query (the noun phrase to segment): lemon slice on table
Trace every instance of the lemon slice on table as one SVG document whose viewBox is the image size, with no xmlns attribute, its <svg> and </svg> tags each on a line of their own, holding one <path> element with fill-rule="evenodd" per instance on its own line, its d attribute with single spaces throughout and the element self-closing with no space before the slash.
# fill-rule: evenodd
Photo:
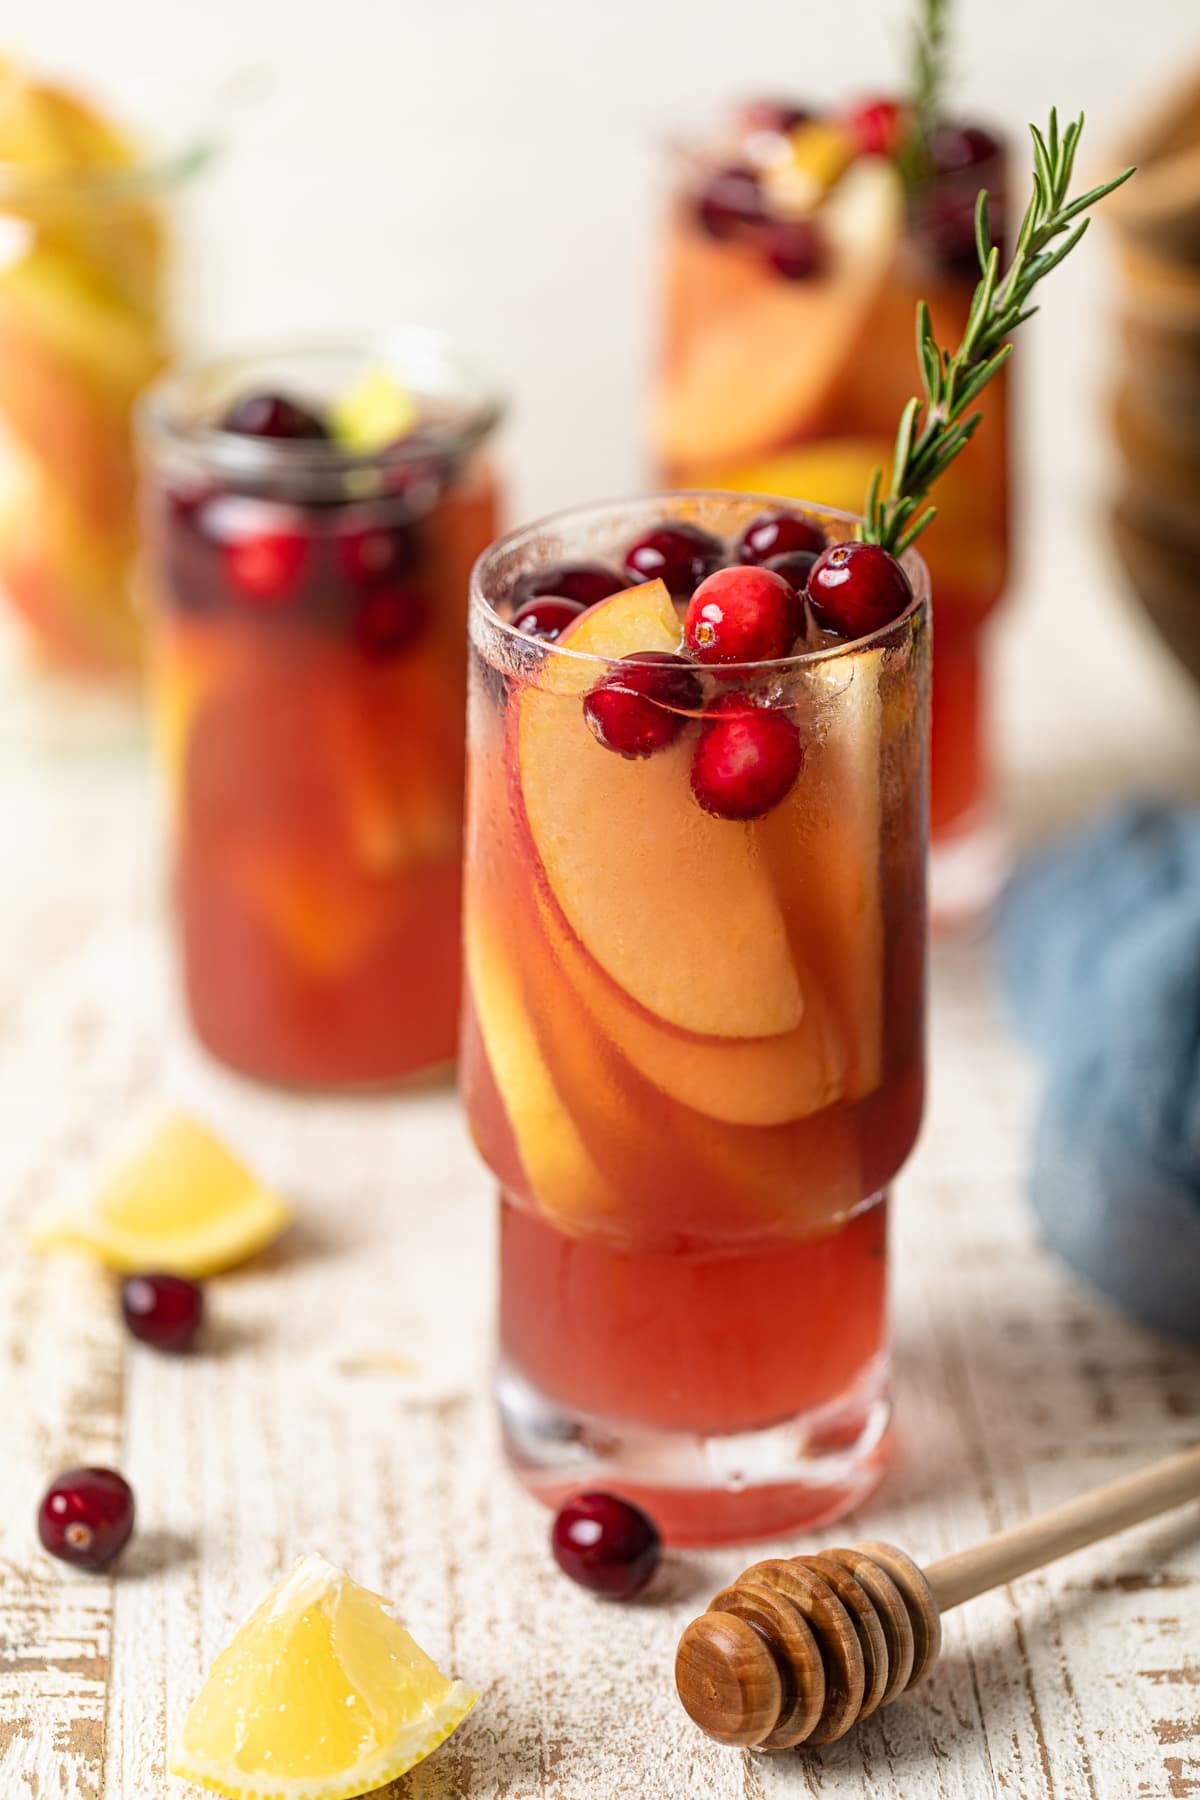
<svg viewBox="0 0 1200 1800">
<path fill-rule="evenodd" d="M 213 1664 L 186 1717 L 168 1766 L 172 1774 L 237 1800 L 351 1800 L 399 1777 L 430 1754 L 457 1728 L 479 1696 L 463 1683 L 449 1680 L 386 1610 L 386 1603 L 317 1554 L 309 1554 L 261 1600 Z"/>
<path fill-rule="evenodd" d="M 156 1270 L 194 1278 L 209 1275 L 239 1264 L 276 1238 L 292 1220 L 291 1208 L 267 1188 L 205 1127 L 185 1115 L 170 1115 L 156 1129 L 140 1151 L 117 1166 L 93 1197 L 72 1206 L 51 1209 L 34 1221 L 29 1237 L 35 1250 L 79 1249 L 91 1252 L 110 1268 L 125 1272 Z"/>
</svg>

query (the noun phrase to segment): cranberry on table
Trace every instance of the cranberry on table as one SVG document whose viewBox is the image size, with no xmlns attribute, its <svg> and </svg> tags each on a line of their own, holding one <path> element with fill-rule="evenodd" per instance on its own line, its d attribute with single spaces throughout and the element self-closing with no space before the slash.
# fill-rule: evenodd
<svg viewBox="0 0 1200 1800">
<path fill-rule="evenodd" d="M 746 564 L 764 564 L 770 559 L 788 552 L 803 551 L 818 554 L 827 546 L 825 536 L 819 528 L 800 516 L 784 510 L 777 510 L 758 515 L 745 529 L 738 543 L 736 553 L 739 562 Z"/>
<path fill-rule="evenodd" d="M 697 216 L 704 230 L 715 239 L 730 238 L 741 226 L 758 224 L 765 216 L 765 206 L 759 181 L 753 170 L 741 165 L 730 165 L 712 174 L 696 203 Z"/>
<path fill-rule="evenodd" d="M 708 709 L 692 762 L 691 785 L 696 802 L 712 816 L 731 821 L 748 821 L 764 816 L 786 797 L 798 777 L 803 761 L 803 746 L 798 729 L 784 712 L 763 706 L 742 694 L 727 694 L 718 698 Z"/>
<path fill-rule="evenodd" d="M 845 116 L 843 122 L 854 139 L 860 153 L 867 155 L 890 156 L 896 154 L 902 143 L 906 122 L 903 108 L 897 101 L 874 97 L 858 102 Z"/>
<path fill-rule="evenodd" d="M 721 540 L 702 528 L 685 522 L 655 526 L 631 545 L 625 556 L 625 569 L 634 582 L 661 578 L 674 598 L 689 598 L 697 586 L 725 561 L 725 548 Z"/>
<path fill-rule="evenodd" d="M 780 575 L 764 568 L 744 564 L 717 570 L 698 586 L 688 605 L 684 630 L 685 643 L 700 662 L 713 666 L 773 660 L 785 655 L 796 637 L 801 620 L 795 589 Z"/>
<path fill-rule="evenodd" d="M 122 1312 L 128 1329 L 136 1337 L 160 1350 L 178 1352 L 189 1348 L 197 1335 L 204 1318 L 204 1294 L 199 1284 L 167 1272 L 131 1276 L 123 1282 L 121 1290 Z"/>
<path fill-rule="evenodd" d="M 704 695 L 694 668 L 682 657 L 653 652 L 636 652 L 624 658 L 585 696 L 583 708 L 586 721 L 601 746 L 628 758 L 645 758 L 673 743 L 684 727 L 686 713 L 698 711 Z"/>
<path fill-rule="evenodd" d="M 511 621 L 515 628 L 525 635 L 549 642 L 556 641 L 569 624 L 587 609 L 580 601 L 552 595 L 530 598 L 515 611 Z"/>
<path fill-rule="evenodd" d="M 309 441 L 327 441 L 330 434 L 324 422 L 315 412 L 282 395 L 265 392 L 245 396 L 230 407 L 221 419 L 221 429 L 240 434 L 273 439 Z"/>
<path fill-rule="evenodd" d="M 407 650 L 423 633 L 429 614 L 429 605 L 425 594 L 413 586 L 393 585 L 369 591 L 360 601 L 354 620 L 354 637 L 359 650 L 371 660 L 387 660 Z"/>
<path fill-rule="evenodd" d="M 551 1532 L 552 1552 L 561 1570 L 578 1584 L 606 1598 L 629 1599 L 644 1590 L 661 1562 L 662 1546 L 657 1526 L 641 1508 L 620 1497 L 603 1491 L 581 1494 L 564 1503 L 555 1518 Z"/>
<path fill-rule="evenodd" d="M 619 592 L 627 585 L 625 576 L 603 564 L 590 562 L 548 565 L 518 578 L 509 595 L 509 603 L 517 610 L 531 599 L 552 596 L 577 602 L 585 608 Z"/>
<path fill-rule="evenodd" d="M 75 1566 L 94 1571 L 102 1570 L 118 1555 L 128 1541 L 134 1526 L 135 1504 L 131 1487 L 117 1471 L 102 1467 L 81 1467 L 64 1472 L 53 1482 L 44 1495 L 38 1511 L 38 1534 L 43 1547 L 52 1555 Z"/>
<path fill-rule="evenodd" d="M 767 227 L 763 242 L 765 258 L 778 274 L 790 281 L 804 281 L 819 275 L 826 266 L 826 249 L 822 234 L 814 222 L 806 220 L 780 220 Z"/>
<path fill-rule="evenodd" d="M 905 610 L 913 598 L 910 582 L 899 562 L 879 545 L 853 542 L 830 546 L 818 558 L 809 576 L 807 594 L 813 613 L 821 626 L 848 638 L 861 637 L 888 624 Z"/>
</svg>

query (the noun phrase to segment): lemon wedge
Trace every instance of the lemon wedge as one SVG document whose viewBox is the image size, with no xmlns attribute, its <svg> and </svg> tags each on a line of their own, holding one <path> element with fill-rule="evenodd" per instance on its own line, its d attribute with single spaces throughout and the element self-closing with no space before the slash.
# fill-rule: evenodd
<svg viewBox="0 0 1200 1800">
<path fill-rule="evenodd" d="M 291 1220 L 291 1208 L 266 1188 L 203 1125 L 181 1114 L 166 1117 L 139 1152 L 116 1167 L 95 1195 L 81 1204 L 49 1211 L 33 1223 L 29 1239 L 36 1250 L 77 1248 L 91 1252 L 110 1268 L 127 1272 L 155 1270 L 191 1277 L 203 1277 L 241 1263 L 279 1235 Z"/>
<path fill-rule="evenodd" d="M 399 1777 L 429 1755 L 456 1729 L 479 1697 L 465 1683 L 449 1680 L 385 1609 L 387 1604 L 317 1554 L 309 1554 L 263 1598 L 216 1659 L 188 1713 L 168 1766 L 172 1774 L 237 1800 L 350 1800 Z"/>
<path fill-rule="evenodd" d="M 408 435 L 418 422 L 419 412 L 413 397 L 395 378 L 386 366 L 378 365 L 366 368 L 358 378 L 332 405 L 330 416 L 336 440 L 345 448 L 356 453 L 371 454 Z"/>
</svg>

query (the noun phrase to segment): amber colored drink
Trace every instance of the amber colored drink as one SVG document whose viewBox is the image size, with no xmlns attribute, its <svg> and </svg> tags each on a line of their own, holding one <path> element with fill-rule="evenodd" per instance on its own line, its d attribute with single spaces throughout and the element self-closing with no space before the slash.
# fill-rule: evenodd
<svg viewBox="0 0 1200 1800">
<path fill-rule="evenodd" d="M 832 120 L 759 119 L 752 115 L 726 139 L 681 155 L 666 228 L 660 371 L 654 399 L 653 439 L 661 477 L 682 486 L 726 486 L 810 497 L 850 509 L 861 506 L 873 466 L 888 471 L 899 413 L 919 387 L 913 322 L 918 299 L 928 300 L 937 341 L 953 345 L 961 338 L 979 272 L 973 240 L 973 206 L 979 187 L 990 189 L 993 232 L 1002 233 L 1004 158 L 994 138 L 970 127 L 941 134 L 951 161 L 913 198 L 907 196 L 896 157 L 862 154 L 849 129 Z M 1005 588 L 1009 560 L 1008 383 L 1003 371 L 978 402 L 986 418 L 971 446 L 937 486 L 937 519 L 921 540 L 936 597 L 931 808 L 934 918 L 973 912 L 989 898 L 1003 866 L 993 817 L 983 661 L 985 621 Z M 776 160 L 753 168 L 751 154 Z"/>
<path fill-rule="evenodd" d="M 473 594 L 465 925 L 467 976 L 462 1078 L 473 1134 L 501 1189 L 500 1404 L 510 1458 L 531 1488 L 549 1502 L 589 1484 L 638 1497 L 673 1541 L 712 1542 L 778 1532 L 838 1514 L 874 1485 L 886 1452 L 889 1400 L 885 1278 L 887 1191 L 913 1145 L 922 1109 L 929 646 L 924 568 L 913 559 L 916 598 L 902 617 L 869 638 L 707 676 L 700 704 L 677 717 L 668 745 L 649 757 L 614 754 L 590 730 L 583 702 L 623 656 L 671 655 L 680 638 L 678 609 L 656 580 L 593 604 L 558 644 L 533 641 L 510 624 L 513 591 L 545 564 L 621 567 L 623 546 L 658 519 L 688 520 L 731 542 L 765 502 L 717 493 L 677 495 L 565 515 L 500 541 L 477 566 Z M 754 819 L 715 817 L 698 805 L 690 771 L 712 697 L 735 690 L 790 721 L 804 743 L 800 774 L 784 798 Z M 849 528 L 833 514 L 808 513 L 836 538 Z"/>
<path fill-rule="evenodd" d="M 456 1050 L 459 978 L 466 601 L 471 563 L 495 530 L 495 484 L 480 450 L 496 411 L 439 338 L 400 334 L 378 353 L 414 393 L 419 423 L 377 454 L 348 453 L 331 442 L 242 437 L 215 424 L 232 395 L 268 386 L 320 397 L 348 384 L 364 353 L 341 351 L 212 366 L 169 378 L 147 408 L 152 703 L 170 798 L 176 904 L 187 1002 L 197 1036 L 222 1061 L 267 1080 L 332 1088 L 391 1082 L 449 1063 Z"/>
</svg>

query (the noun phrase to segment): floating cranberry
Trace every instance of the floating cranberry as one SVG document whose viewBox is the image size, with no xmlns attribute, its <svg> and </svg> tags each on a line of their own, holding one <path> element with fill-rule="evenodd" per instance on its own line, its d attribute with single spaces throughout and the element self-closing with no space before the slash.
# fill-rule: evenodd
<svg viewBox="0 0 1200 1800">
<path fill-rule="evenodd" d="M 818 554 L 827 546 L 825 536 L 819 528 L 803 518 L 784 509 L 760 514 L 747 526 L 738 543 L 736 553 L 739 562 L 745 564 L 765 564 L 771 559 L 788 552 L 803 551 Z"/>
<path fill-rule="evenodd" d="M 809 576 L 807 596 L 816 620 L 824 628 L 849 638 L 860 637 L 877 630 L 899 616 L 912 600 L 912 590 L 907 576 L 897 560 L 879 545 L 850 542 L 831 546 L 818 558 Z"/>
<path fill-rule="evenodd" d="M 820 274 L 826 266 L 826 251 L 823 236 L 815 222 L 804 220 L 772 222 L 764 234 L 763 247 L 766 258 L 775 271 L 786 279 L 794 281 L 808 280 Z"/>
<path fill-rule="evenodd" d="M 336 540 L 338 558 L 347 575 L 359 586 L 369 586 L 390 581 L 414 562 L 415 554 L 412 533 L 404 527 L 373 524 L 339 533 Z"/>
<path fill-rule="evenodd" d="M 980 273 L 975 223 L 975 194 L 962 191 L 962 184 L 954 182 L 943 192 L 936 184 L 923 195 L 914 216 L 915 228 L 932 260 L 947 273 L 977 281 Z M 993 241 L 997 241 L 1000 220 L 992 219 Z"/>
<path fill-rule="evenodd" d="M 692 762 L 691 787 L 697 802 L 707 812 L 724 820 L 745 821 L 764 816 L 787 795 L 798 777 L 803 759 L 803 746 L 797 728 L 783 711 L 770 709 L 741 694 L 725 694 L 708 708 Z"/>
<path fill-rule="evenodd" d="M 623 658 L 584 699 L 584 715 L 597 740 L 606 748 L 628 758 L 644 758 L 670 745 L 678 736 L 686 721 L 684 715 L 698 710 L 704 700 L 701 686 L 693 667 L 682 657 L 653 652 L 637 652 Z"/>
<path fill-rule="evenodd" d="M 405 651 L 423 633 L 429 614 L 428 601 L 422 591 L 414 587 L 396 584 L 369 591 L 361 600 L 354 619 L 354 636 L 359 649 L 371 660 L 387 660 Z"/>
<path fill-rule="evenodd" d="M 575 1496 L 561 1507 L 551 1529 L 551 1546 L 557 1564 L 568 1577 L 595 1594 L 614 1599 L 628 1599 L 645 1589 L 660 1564 L 662 1550 L 661 1537 L 652 1519 L 638 1506 L 611 1493 L 595 1492 Z"/>
<path fill-rule="evenodd" d="M 818 552 L 797 550 L 769 558 L 762 566 L 781 576 L 792 588 L 802 603 L 809 575 L 818 558 Z"/>
<path fill-rule="evenodd" d="M 200 1285 L 168 1272 L 130 1276 L 122 1285 L 121 1300 L 123 1315 L 128 1329 L 136 1337 L 162 1351 L 179 1352 L 190 1347 L 204 1319 L 204 1296 Z"/>
<path fill-rule="evenodd" d="M 746 133 L 767 132 L 785 136 L 812 118 L 811 110 L 788 101 L 768 98 L 759 98 L 746 103 L 739 109 L 738 122 L 740 129 Z"/>
<path fill-rule="evenodd" d="M 858 102 L 844 117 L 844 124 L 854 139 L 859 152 L 866 155 L 891 156 L 896 154 L 902 143 L 906 124 L 904 108 L 893 100 L 875 97 Z"/>
<path fill-rule="evenodd" d="M 327 426 L 316 413 L 285 396 L 264 392 L 245 396 L 230 407 L 221 419 L 221 429 L 244 435 L 283 440 L 324 441 L 329 437 Z"/>
<path fill-rule="evenodd" d="M 991 133 L 981 127 L 966 125 L 944 124 L 935 128 L 929 139 L 929 153 L 935 170 L 942 174 L 973 168 L 997 158 L 1001 153 L 1000 143 Z"/>
<path fill-rule="evenodd" d="M 227 544 L 223 550 L 228 579 L 244 598 L 265 605 L 279 604 L 289 599 L 298 586 L 307 562 L 310 548 L 308 539 L 299 531 L 265 530 L 245 535 Z"/>
<path fill-rule="evenodd" d="M 741 165 L 732 165 L 718 170 L 712 175 L 697 202 L 697 216 L 704 230 L 715 239 L 728 239 L 743 225 L 759 223 L 765 216 L 764 202 L 758 179 L 753 170 Z"/>
<path fill-rule="evenodd" d="M 600 563 L 581 562 L 549 565 L 520 577 L 514 584 L 509 596 L 510 605 L 518 609 L 531 599 L 547 596 L 554 596 L 577 602 L 585 608 L 622 590 L 628 583 L 623 575 Z"/>
<path fill-rule="evenodd" d="M 725 561 L 725 549 L 720 539 L 698 526 L 682 522 L 654 527 L 632 545 L 625 555 L 625 568 L 634 582 L 661 578 L 675 598 L 689 598 L 697 585 Z"/>
<path fill-rule="evenodd" d="M 587 608 L 579 601 L 552 595 L 528 599 L 512 616 L 512 625 L 525 635 L 549 642 L 556 641 L 569 624 Z"/>
<path fill-rule="evenodd" d="M 52 1555 L 75 1566 L 94 1571 L 102 1569 L 116 1557 L 128 1541 L 134 1526 L 135 1504 L 132 1489 L 118 1472 L 102 1467 L 83 1467 L 70 1470 L 59 1476 L 44 1494 L 38 1513 L 38 1534 L 43 1547 Z"/>
<path fill-rule="evenodd" d="M 778 573 L 744 564 L 717 570 L 698 586 L 688 605 L 684 630 L 685 643 L 701 663 L 714 666 L 771 660 L 784 656 L 796 637 L 801 619 L 795 591 Z"/>
</svg>

